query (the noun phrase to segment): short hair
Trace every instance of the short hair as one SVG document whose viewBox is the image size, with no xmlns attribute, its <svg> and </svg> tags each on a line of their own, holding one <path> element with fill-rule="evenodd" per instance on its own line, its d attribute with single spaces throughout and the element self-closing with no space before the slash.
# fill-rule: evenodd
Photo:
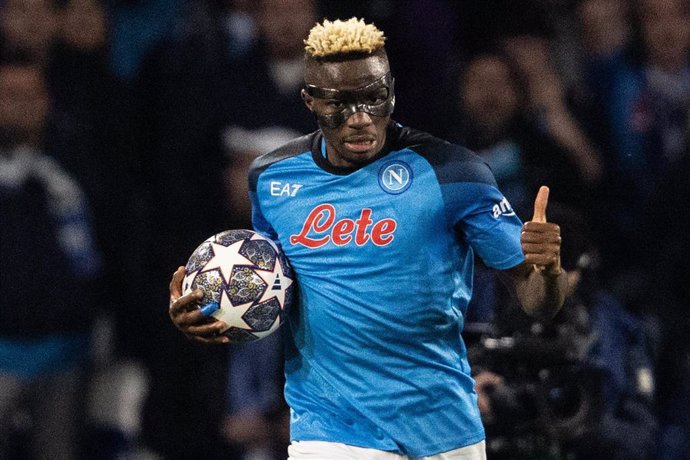
<svg viewBox="0 0 690 460">
<path fill-rule="evenodd" d="M 373 55 L 383 50 L 386 38 L 381 30 L 374 25 L 365 23 L 363 19 L 354 17 L 345 21 L 337 20 L 333 21 L 325 20 L 321 23 L 317 23 L 310 31 L 308 38 L 304 41 L 306 57 L 317 60 L 336 60 L 340 58 L 355 57 Z"/>
</svg>

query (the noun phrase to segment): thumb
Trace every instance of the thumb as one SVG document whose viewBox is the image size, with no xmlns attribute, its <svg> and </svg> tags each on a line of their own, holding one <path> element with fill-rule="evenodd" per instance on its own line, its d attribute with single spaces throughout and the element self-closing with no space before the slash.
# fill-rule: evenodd
<svg viewBox="0 0 690 460">
<path fill-rule="evenodd" d="M 547 222 L 546 217 L 546 208 L 548 203 L 549 189 L 547 186 L 541 186 L 535 200 L 534 208 L 534 212 L 533 216 L 532 221 L 536 222 L 540 222 L 544 223 Z"/>
</svg>

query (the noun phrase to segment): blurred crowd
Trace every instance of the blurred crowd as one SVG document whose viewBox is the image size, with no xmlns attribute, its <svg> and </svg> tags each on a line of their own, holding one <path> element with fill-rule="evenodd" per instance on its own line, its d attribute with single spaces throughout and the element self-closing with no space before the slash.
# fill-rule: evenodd
<svg viewBox="0 0 690 460">
<path fill-rule="evenodd" d="M 241 346 L 207 347 L 192 345 L 167 319 L 170 274 L 210 235 L 229 228 L 251 228 L 246 172 L 253 158 L 318 127 L 301 100 L 303 39 L 319 19 L 362 17 L 384 30 L 396 87 L 396 121 L 470 147 L 492 167 L 500 187 L 523 220 L 529 220 L 536 190 L 542 183 L 551 187 L 550 220 L 562 225 L 565 246 L 562 262 L 572 275 L 570 302 L 552 325 L 535 323 L 520 315 L 490 270 L 478 267 L 467 330 L 469 349 L 477 354 L 475 370 L 481 409 L 487 425 L 489 458 L 690 459 L 690 221 L 685 206 L 690 200 L 690 0 L 350 0 L 0 0 L 0 459 L 221 459 L 265 460 L 285 458 L 288 433 L 278 336 Z M 505 382 L 528 382 L 534 358 L 528 348 L 512 347 L 508 367 L 494 352 L 507 340 L 533 338 L 567 361 L 571 381 L 587 369 L 586 397 L 598 413 L 590 420 L 562 414 L 560 431 L 544 437 L 541 400 Z M 538 390 L 564 366 L 550 361 L 534 371 Z M 513 416 L 526 423 L 518 434 L 505 432 L 500 422 Z M 522 457 L 511 437 L 517 437 L 534 448 Z"/>
</svg>

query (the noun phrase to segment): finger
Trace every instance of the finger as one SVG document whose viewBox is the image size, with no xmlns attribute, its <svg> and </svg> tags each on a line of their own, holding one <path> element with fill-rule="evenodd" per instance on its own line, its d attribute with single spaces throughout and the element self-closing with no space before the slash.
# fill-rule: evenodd
<svg viewBox="0 0 690 460">
<path fill-rule="evenodd" d="M 177 299 L 171 303 L 169 309 L 171 314 L 175 315 L 181 313 L 196 310 L 199 308 L 199 304 L 203 297 L 203 293 L 198 289 Z"/>
<path fill-rule="evenodd" d="M 537 232 L 544 233 L 549 232 L 560 233 L 561 230 L 559 225 L 549 222 L 541 222 L 529 221 L 524 223 L 522 229 L 523 233 L 526 232 Z"/>
<path fill-rule="evenodd" d="M 184 267 L 180 266 L 174 273 L 171 281 L 169 287 L 171 298 L 176 299 L 182 296 L 182 283 L 186 272 Z"/>
<path fill-rule="evenodd" d="M 207 344 L 226 344 L 231 342 L 228 337 L 221 335 L 220 336 L 206 337 L 188 335 L 188 338 L 198 343 Z"/>
<path fill-rule="evenodd" d="M 220 321 L 216 321 L 210 324 L 198 325 L 193 325 L 185 328 L 184 332 L 195 336 L 208 337 L 216 336 L 220 334 L 223 330 L 227 329 L 227 324 Z"/>
<path fill-rule="evenodd" d="M 212 321 L 202 315 L 199 309 L 188 311 L 183 311 L 177 312 L 172 315 L 173 317 L 174 324 L 179 328 L 185 329 L 190 326 L 196 326 L 210 324 Z"/>
<path fill-rule="evenodd" d="M 538 233 L 526 232 L 521 235 L 521 243 L 532 243 L 537 244 L 541 243 L 550 244 L 560 244 L 563 238 L 557 233 Z"/>
<path fill-rule="evenodd" d="M 537 196 L 535 200 L 534 211 L 532 221 L 539 222 L 546 222 L 546 208 L 548 203 L 549 189 L 547 186 L 541 186 L 538 192 Z"/>
<path fill-rule="evenodd" d="M 525 263 L 535 265 L 540 268 L 543 268 L 548 266 L 558 264 L 558 256 L 554 254 L 541 254 L 531 253 L 529 254 L 525 254 Z"/>
<path fill-rule="evenodd" d="M 536 243 L 522 243 L 522 249 L 525 254 L 559 254 L 560 250 L 560 245 L 553 243 L 548 244 Z"/>
<path fill-rule="evenodd" d="M 198 289 L 190 293 L 180 297 L 175 300 L 171 303 L 169 308 L 169 312 L 171 316 L 176 316 L 183 312 L 187 312 L 193 310 L 198 309 L 198 303 L 202 300 L 203 296 L 203 292 Z"/>
</svg>

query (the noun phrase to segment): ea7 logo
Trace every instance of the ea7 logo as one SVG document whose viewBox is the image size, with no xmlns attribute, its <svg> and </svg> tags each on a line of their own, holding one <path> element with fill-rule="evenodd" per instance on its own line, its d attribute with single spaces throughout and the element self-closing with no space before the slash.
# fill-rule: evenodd
<svg viewBox="0 0 690 460">
<path fill-rule="evenodd" d="M 500 203 L 495 204 L 492 209 L 493 218 L 498 219 L 501 215 L 506 216 L 514 216 L 515 213 L 507 199 L 503 198 Z"/>
<path fill-rule="evenodd" d="M 286 182 L 284 183 L 280 181 L 270 181 L 270 194 L 273 196 L 285 196 L 294 197 L 297 193 L 299 189 L 304 185 L 300 184 L 293 184 Z"/>
</svg>

